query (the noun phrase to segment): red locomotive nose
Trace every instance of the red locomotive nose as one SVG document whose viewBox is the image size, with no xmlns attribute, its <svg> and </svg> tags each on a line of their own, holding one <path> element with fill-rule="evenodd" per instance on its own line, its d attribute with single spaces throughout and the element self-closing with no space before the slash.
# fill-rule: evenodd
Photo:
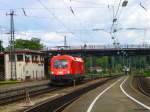
<svg viewBox="0 0 150 112">
<path fill-rule="evenodd" d="M 54 56 L 51 60 L 51 80 L 55 80 L 59 79 L 59 80 L 63 79 L 68 80 L 79 79 L 79 80 L 83 79 L 84 75 L 83 76 L 84 72 L 84 60 L 83 62 L 82 58 L 69 56 L 70 55 L 63 55 L 59 56 Z"/>
</svg>

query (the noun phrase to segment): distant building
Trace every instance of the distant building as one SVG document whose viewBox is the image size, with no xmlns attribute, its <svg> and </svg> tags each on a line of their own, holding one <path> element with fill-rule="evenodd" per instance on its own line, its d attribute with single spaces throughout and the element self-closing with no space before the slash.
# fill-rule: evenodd
<svg viewBox="0 0 150 112">
<path fill-rule="evenodd" d="M 16 64 L 16 76 L 17 80 L 30 80 L 43 79 L 45 77 L 44 74 L 44 58 L 43 53 L 35 51 L 27 50 L 17 50 L 15 54 Z M 0 73 L 0 80 L 10 80 L 11 78 L 11 64 L 9 52 L 6 52 L 0 55 L 0 70 L 1 68 Z"/>
<path fill-rule="evenodd" d="M 93 72 L 94 71 L 98 72 L 102 72 L 102 67 L 98 66 L 94 67 L 90 67 L 90 71 Z"/>
</svg>

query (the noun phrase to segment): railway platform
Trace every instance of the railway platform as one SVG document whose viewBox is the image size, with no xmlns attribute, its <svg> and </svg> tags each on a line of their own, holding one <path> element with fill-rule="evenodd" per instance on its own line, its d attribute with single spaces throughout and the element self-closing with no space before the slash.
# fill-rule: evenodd
<svg viewBox="0 0 150 112">
<path fill-rule="evenodd" d="M 132 86 L 131 82 L 131 77 L 126 76 L 116 79 L 114 79 L 95 89 L 83 95 L 78 99 L 63 110 L 63 112 L 149 112 L 150 110 L 150 98 L 142 94 L 134 88 Z"/>
<path fill-rule="evenodd" d="M 33 81 L 21 82 L 13 84 L 1 84 L 0 87 L 0 92 L 11 90 L 19 89 L 24 88 L 28 88 L 29 87 L 41 85 L 47 84 L 51 81 L 47 80 L 35 80 Z"/>
</svg>

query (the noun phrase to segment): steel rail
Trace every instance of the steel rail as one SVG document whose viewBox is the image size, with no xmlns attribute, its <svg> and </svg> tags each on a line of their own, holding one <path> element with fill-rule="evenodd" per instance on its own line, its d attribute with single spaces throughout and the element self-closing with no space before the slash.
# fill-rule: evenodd
<svg viewBox="0 0 150 112">
<path fill-rule="evenodd" d="M 147 91 L 146 90 L 150 89 L 150 88 L 149 88 L 144 84 L 146 83 L 145 80 L 146 82 L 145 77 L 138 77 L 138 89 L 145 95 L 150 97 L 150 93 Z"/>
<path fill-rule="evenodd" d="M 28 92 L 30 96 L 33 96 L 45 93 L 51 91 L 53 91 L 59 89 L 59 87 L 55 87 L 51 86 L 48 84 L 43 84 L 41 85 L 28 87 L 26 88 L 22 88 L 10 90 L 5 91 L 1 92 L 0 93 L 0 105 L 2 105 L 12 102 L 19 100 L 20 100 L 26 97 L 26 92 Z"/>
<path fill-rule="evenodd" d="M 61 95 L 55 98 L 47 100 L 48 101 L 43 102 L 40 104 L 34 106 L 30 108 L 29 108 L 23 112 L 60 112 L 68 105 L 77 99 L 82 95 L 91 90 L 103 84 L 112 79 L 119 77 L 120 76 L 111 76 L 111 77 L 106 79 L 102 81 L 99 81 L 93 84 L 87 85 L 83 87 L 76 89 L 67 93 L 63 95 Z"/>
</svg>

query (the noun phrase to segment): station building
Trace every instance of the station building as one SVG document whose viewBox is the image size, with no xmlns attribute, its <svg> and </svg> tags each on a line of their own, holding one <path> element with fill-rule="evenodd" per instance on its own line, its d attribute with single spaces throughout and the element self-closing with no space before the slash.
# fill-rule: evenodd
<svg viewBox="0 0 150 112">
<path fill-rule="evenodd" d="M 19 80 L 36 80 L 45 78 L 44 71 L 44 57 L 43 53 L 37 51 L 25 50 L 16 50 L 15 54 L 16 66 L 16 79 Z M 2 52 L 4 53 L 0 53 L 0 80 L 10 80 L 12 78 L 11 73 L 11 68 L 10 53 L 8 52 Z"/>
</svg>

